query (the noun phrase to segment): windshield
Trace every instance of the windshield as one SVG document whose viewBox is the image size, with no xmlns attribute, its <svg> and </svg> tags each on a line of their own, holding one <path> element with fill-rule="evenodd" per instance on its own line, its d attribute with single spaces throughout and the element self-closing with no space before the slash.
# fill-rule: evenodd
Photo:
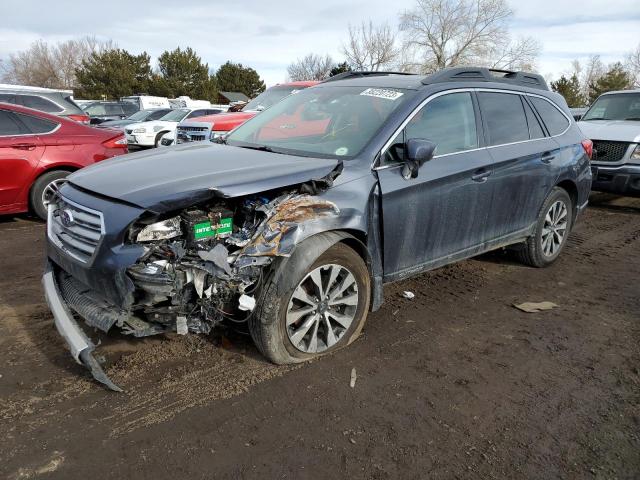
<svg viewBox="0 0 640 480">
<path fill-rule="evenodd" d="M 128 117 L 128 120 L 139 121 L 141 121 L 149 117 L 153 112 L 153 110 L 140 110 Z"/>
<path fill-rule="evenodd" d="M 178 122 L 184 119 L 191 110 L 185 109 L 175 109 L 160 118 L 159 121 L 163 121 Z"/>
<path fill-rule="evenodd" d="M 265 110 L 289 95 L 295 91 L 296 92 L 301 89 L 291 86 L 282 86 L 280 87 L 273 87 L 263 92 L 244 106 L 242 110 L 245 111 L 249 111 L 253 110 L 256 111 Z"/>
<path fill-rule="evenodd" d="M 632 93 L 610 94 L 599 97 L 582 119 L 583 121 L 594 120 L 633 120 L 640 121 L 640 92 L 638 93 Z"/>
<path fill-rule="evenodd" d="M 277 153 L 290 153 L 303 156 L 340 157 L 353 157 L 359 153 L 381 127 L 387 118 L 395 109 L 414 95 L 414 91 L 398 89 L 337 86 L 324 86 L 326 87 L 306 89 L 281 101 L 265 112 L 257 116 L 235 129 L 226 139 L 228 144 L 249 148 L 254 148 L 273 151 Z"/>
</svg>

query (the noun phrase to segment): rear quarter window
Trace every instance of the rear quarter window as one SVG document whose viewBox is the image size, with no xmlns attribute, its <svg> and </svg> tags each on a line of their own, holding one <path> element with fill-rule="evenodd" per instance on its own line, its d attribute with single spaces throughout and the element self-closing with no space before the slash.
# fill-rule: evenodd
<svg viewBox="0 0 640 480">
<path fill-rule="evenodd" d="M 551 136 L 562 134 L 566 130 L 569 125 L 569 122 L 565 116 L 554 106 L 549 101 L 536 97 L 531 97 L 530 99 L 535 108 L 538 112 Z"/>
<path fill-rule="evenodd" d="M 43 97 L 35 95 L 17 95 L 20 104 L 26 107 L 31 108 L 45 112 L 50 113 L 58 113 L 63 112 L 64 108 L 49 100 Z"/>
<path fill-rule="evenodd" d="M 520 95 L 516 94 L 485 92 L 478 92 L 478 99 L 484 122 L 486 127 L 489 145 L 500 145 L 529 140 L 529 128 Z"/>
<path fill-rule="evenodd" d="M 29 129 L 30 133 L 37 134 L 44 134 L 52 132 L 59 124 L 45 119 L 29 115 L 17 113 L 15 114 L 24 125 Z"/>
</svg>

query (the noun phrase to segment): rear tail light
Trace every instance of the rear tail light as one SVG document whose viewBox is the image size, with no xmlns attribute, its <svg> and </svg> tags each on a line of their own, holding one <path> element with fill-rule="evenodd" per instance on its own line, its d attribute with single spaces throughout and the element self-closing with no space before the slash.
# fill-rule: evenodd
<svg viewBox="0 0 640 480">
<path fill-rule="evenodd" d="M 90 124 L 90 118 L 88 115 L 78 114 L 72 114 L 67 117 L 68 118 L 77 122 L 85 124 Z"/>
<path fill-rule="evenodd" d="M 127 148 L 127 144 L 126 137 L 123 135 L 119 135 L 103 142 L 102 144 L 107 148 L 121 148 L 125 149 Z"/>
<path fill-rule="evenodd" d="M 585 139 L 581 142 L 585 152 L 591 161 L 592 158 L 593 152 L 593 143 L 590 139 Z"/>
</svg>

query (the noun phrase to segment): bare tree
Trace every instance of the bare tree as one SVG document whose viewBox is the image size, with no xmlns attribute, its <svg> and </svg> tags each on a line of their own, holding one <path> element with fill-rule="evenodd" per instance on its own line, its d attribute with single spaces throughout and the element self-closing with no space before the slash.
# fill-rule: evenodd
<svg viewBox="0 0 640 480">
<path fill-rule="evenodd" d="M 626 56 L 625 62 L 625 66 L 627 70 L 632 77 L 633 81 L 633 86 L 636 88 L 640 88 L 640 43 L 636 48 Z"/>
<path fill-rule="evenodd" d="M 492 68 L 509 70 L 528 71 L 534 71 L 536 67 L 536 61 L 539 56 L 542 49 L 541 43 L 536 39 L 532 37 L 521 37 L 512 43 L 507 35 L 504 40 L 498 43 L 497 48 L 492 52 L 487 60 Z M 483 64 L 488 62 L 480 62 Z"/>
<path fill-rule="evenodd" d="M 395 66 L 401 50 L 396 46 L 396 35 L 387 23 L 375 26 L 371 20 L 367 23 L 363 22 L 360 26 L 355 26 L 349 25 L 349 38 L 346 44 L 342 44 L 342 51 L 348 63 L 356 70 L 378 71 L 382 68 L 388 68 Z"/>
<path fill-rule="evenodd" d="M 311 53 L 291 64 L 287 68 L 288 76 L 292 81 L 313 80 L 323 80 L 329 77 L 331 70 L 334 66 L 334 62 L 328 54 L 324 56 L 312 53 Z"/>
<path fill-rule="evenodd" d="M 606 69 L 599 55 L 591 55 L 588 60 L 583 70 L 583 73 L 581 79 L 581 89 L 585 98 L 589 98 L 590 89 L 590 85 L 594 84 L 595 82 L 605 74 Z"/>
<path fill-rule="evenodd" d="M 32 43 L 28 49 L 10 55 L 2 77 L 3 81 L 11 83 L 44 87 L 69 89 L 76 86 L 76 70 L 92 53 L 115 47 L 110 41 L 104 42 L 99 41 L 94 37 L 82 37 L 84 38 L 70 40 L 51 45 L 41 40 Z"/>
<path fill-rule="evenodd" d="M 417 0 L 417 5 L 413 10 L 405 11 L 400 17 L 400 29 L 405 35 L 403 49 L 414 49 L 417 57 L 414 63 L 422 71 L 427 73 L 444 68 L 459 65 L 480 65 L 505 69 L 516 68 L 532 69 L 540 52 L 541 47 L 538 41 L 530 37 L 519 39 L 515 42 L 511 42 L 507 24 L 514 14 L 504 0 Z"/>
</svg>

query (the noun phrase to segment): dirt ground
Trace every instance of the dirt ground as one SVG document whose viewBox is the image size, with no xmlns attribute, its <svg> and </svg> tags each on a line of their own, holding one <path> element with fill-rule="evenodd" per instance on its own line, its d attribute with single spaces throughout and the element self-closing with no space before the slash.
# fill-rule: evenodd
<svg viewBox="0 0 640 480">
<path fill-rule="evenodd" d="M 45 230 L 42 224 L 26 217 L 0 219 L 0 477 L 11 479 L 47 478 L 202 479 L 327 479 L 522 478 L 607 479 L 640 478 L 640 201 L 596 194 L 557 263 L 549 269 L 531 269 L 515 263 L 503 252 L 496 252 L 386 287 L 384 308 L 371 315 L 363 336 L 346 350 L 305 365 L 279 368 L 264 361 L 244 334 L 222 330 L 209 337 L 167 337 L 133 341 L 118 335 L 103 336 L 100 350 L 107 360 L 107 373 L 127 391 L 121 395 L 105 390 L 71 359 L 54 327 L 40 288 Z M 511 305 L 527 301 L 552 301 L 559 307 L 541 313 L 523 313 Z M 405 289 L 416 293 L 412 301 L 400 296 Z M 353 368 L 358 375 L 354 389 L 349 384 Z"/>
</svg>

